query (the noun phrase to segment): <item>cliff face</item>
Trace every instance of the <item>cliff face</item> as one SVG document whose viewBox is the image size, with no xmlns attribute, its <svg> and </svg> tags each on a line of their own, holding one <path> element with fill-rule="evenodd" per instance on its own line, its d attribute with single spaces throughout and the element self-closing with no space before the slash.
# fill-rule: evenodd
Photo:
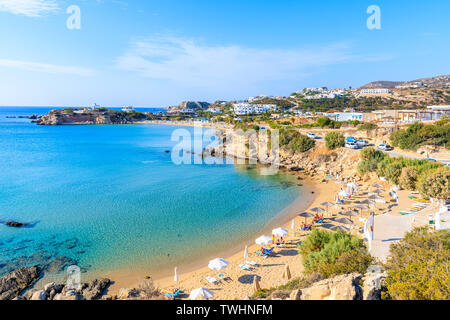
<svg viewBox="0 0 450 320">
<path fill-rule="evenodd" d="M 78 111 L 68 110 L 52 110 L 46 115 L 39 118 L 37 122 L 40 125 L 55 125 L 78 124 L 94 125 L 95 124 L 127 124 L 139 121 L 147 120 L 147 116 L 145 114 L 136 112 L 130 113 L 111 110 Z"/>
</svg>

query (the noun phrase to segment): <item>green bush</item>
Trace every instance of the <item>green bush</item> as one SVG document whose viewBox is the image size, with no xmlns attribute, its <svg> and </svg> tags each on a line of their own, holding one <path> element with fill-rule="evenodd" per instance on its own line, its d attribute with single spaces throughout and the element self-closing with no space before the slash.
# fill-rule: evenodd
<svg viewBox="0 0 450 320">
<path fill-rule="evenodd" d="M 377 162 L 378 162 L 382 161 L 385 157 L 385 153 L 382 152 L 371 147 L 369 148 L 365 148 L 362 150 L 361 151 L 360 156 L 361 160 L 374 160 Z"/>
<path fill-rule="evenodd" d="M 328 231 L 315 229 L 299 246 L 299 251 L 301 255 L 306 274 L 318 273 L 325 278 L 327 278 L 342 274 L 346 274 L 356 272 L 365 273 L 369 265 L 373 262 L 373 258 L 370 256 L 362 239 L 347 233 L 340 231 L 335 233 Z M 351 262 L 352 259 L 357 262 Z"/>
<path fill-rule="evenodd" d="M 450 167 L 440 167 L 442 168 L 433 169 L 426 171 L 422 173 L 417 184 L 418 190 L 423 197 L 429 197 L 439 199 L 446 199 L 450 197 Z"/>
<path fill-rule="evenodd" d="M 365 131 L 370 131 L 375 129 L 379 127 L 375 124 L 369 123 L 365 123 L 367 124 L 363 124 L 359 126 L 358 130 Z"/>
<path fill-rule="evenodd" d="M 397 162 L 393 162 L 389 164 L 388 164 L 385 169 L 385 173 L 384 177 L 388 179 L 390 181 L 397 185 L 399 184 L 399 179 L 402 172 L 403 166 L 401 163 Z"/>
<path fill-rule="evenodd" d="M 372 159 L 370 160 L 364 160 L 359 163 L 357 168 L 358 172 L 362 175 L 364 175 L 368 173 L 376 171 L 378 167 L 378 163 L 376 160 Z"/>
<path fill-rule="evenodd" d="M 417 150 L 422 145 L 427 145 L 448 146 L 450 139 L 450 123 L 445 119 L 440 121 L 439 121 L 432 125 L 425 125 L 421 123 L 414 123 L 407 128 L 393 133 L 390 138 L 393 146 L 398 147 L 404 150 Z"/>
<path fill-rule="evenodd" d="M 315 140 L 309 138 L 305 136 L 294 130 L 280 130 L 280 145 L 287 147 L 290 151 L 294 152 L 305 152 L 311 149 L 315 146 Z"/>
<path fill-rule="evenodd" d="M 446 230 L 435 232 L 430 231 L 428 227 L 423 228 L 418 228 L 406 234 L 405 238 L 399 242 L 391 245 L 390 255 L 385 266 L 388 275 L 386 281 L 386 287 L 391 298 L 395 300 L 450 300 L 450 275 L 449 271 L 450 251 L 450 232 Z"/>
<path fill-rule="evenodd" d="M 416 186 L 418 178 L 419 172 L 418 174 L 418 170 L 412 167 L 406 167 L 402 169 L 402 172 L 399 179 L 399 185 L 404 189 L 413 191 L 416 190 Z"/>
<path fill-rule="evenodd" d="M 332 150 L 346 146 L 345 145 L 345 138 L 343 135 L 336 132 L 329 132 L 331 133 L 327 133 L 325 137 L 325 141 L 326 147 L 330 150 Z"/>
</svg>

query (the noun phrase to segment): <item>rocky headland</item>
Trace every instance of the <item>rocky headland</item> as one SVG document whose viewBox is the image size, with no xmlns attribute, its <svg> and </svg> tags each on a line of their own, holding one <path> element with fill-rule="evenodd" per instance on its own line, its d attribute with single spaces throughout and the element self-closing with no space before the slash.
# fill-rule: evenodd
<svg viewBox="0 0 450 320">
<path fill-rule="evenodd" d="M 84 109 L 75 109 L 53 110 L 46 115 L 39 117 L 36 124 L 43 125 L 71 125 L 80 124 L 89 125 L 102 124 L 106 125 L 111 124 L 130 124 L 151 119 L 151 115 L 133 111 L 129 112 L 112 110 L 104 108 L 101 108 L 92 110 Z"/>
</svg>

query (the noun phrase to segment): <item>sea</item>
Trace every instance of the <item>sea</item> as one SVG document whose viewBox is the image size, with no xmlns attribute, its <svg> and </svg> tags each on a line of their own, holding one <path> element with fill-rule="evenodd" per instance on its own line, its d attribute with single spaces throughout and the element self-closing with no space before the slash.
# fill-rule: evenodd
<svg viewBox="0 0 450 320">
<path fill-rule="evenodd" d="M 287 208 L 304 195 L 293 176 L 281 173 L 273 176 L 261 176 L 257 166 L 230 164 L 175 164 L 169 151 L 177 142 L 171 139 L 173 132 L 181 127 L 150 124 L 122 125 L 88 125 L 40 126 L 25 117 L 35 114 L 42 115 L 53 109 L 44 107 L 0 107 L 0 221 L 15 221 L 29 224 L 23 228 L 12 228 L 0 223 L 0 276 L 22 266 L 40 265 L 45 277 L 66 273 L 68 266 L 78 266 L 85 277 L 118 270 L 151 274 L 200 261 L 256 238 Z M 185 127 L 191 134 L 196 135 L 193 128 Z"/>
</svg>

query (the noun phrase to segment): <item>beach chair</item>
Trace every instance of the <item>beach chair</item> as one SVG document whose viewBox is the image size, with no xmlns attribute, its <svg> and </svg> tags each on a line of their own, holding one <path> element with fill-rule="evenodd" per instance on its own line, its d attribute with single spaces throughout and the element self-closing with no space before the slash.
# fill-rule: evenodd
<svg viewBox="0 0 450 320">
<path fill-rule="evenodd" d="M 254 269 L 254 268 L 246 264 L 241 264 L 240 267 L 242 270 L 249 271 L 253 271 Z"/>
<path fill-rule="evenodd" d="M 253 267 L 257 267 L 258 265 L 259 264 L 253 261 L 246 261 L 245 263 Z"/>
<path fill-rule="evenodd" d="M 303 231 L 311 231 L 314 224 L 310 224 L 312 225 L 305 225 L 300 229 Z"/>
<path fill-rule="evenodd" d="M 216 279 L 212 277 L 208 276 L 205 278 L 208 283 L 213 284 L 215 285 L 220 284 L 220 283 L 221 282 Z"/>
<path fill-rule="evenodd" d="M 165 293 L 164 296 L 168 298 L 170 300 L 175 300 L 176 298 L 180 298 L 182 293 L 184 293 L 179 289 L 178 289 L 172 293 Z"/>
<path fill-rule="evenodd" d="M 221 274 L 219 274 L 219 279 L 222 281 L 228 282 L 233 280 L 228 276 L 223 273 Z"/>
</svg>

